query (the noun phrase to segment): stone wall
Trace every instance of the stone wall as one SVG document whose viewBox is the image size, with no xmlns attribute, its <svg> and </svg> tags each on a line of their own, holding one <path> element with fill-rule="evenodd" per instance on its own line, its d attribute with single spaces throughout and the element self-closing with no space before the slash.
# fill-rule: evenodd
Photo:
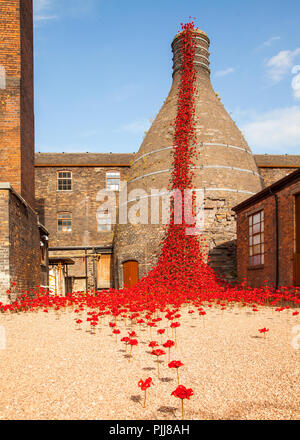
<svg viewBox="0 0 300 440">
<path fill-rule="evenodd" d="M 99 191 L 106 188 L 106 173 L 114 171 L 120 172 L 121 180 L 127 180 L 128 167 L 68 167 L 64 168 L 60 167 L 40 167 L 36 166 L 36 197 L 37 209 L 41 223 L 45 225 L 50 234 L 49 239 L 49 247 L 92 246 L 104 246 L 112 244 L 114 228 L 109 232 L 98 231 L 97 215 L 97 211 L 103 202 L 97 200 L 97 195 Z M 57 190 L 57 175 L 58 171 L 72 171 L 72 191 L 62 192 Z M 58 232 L 57 227 L 57 214 L 63 212 L 68 212 L 72 213 L 72 232 Z M 117 204 L 118 202 L 118 192 L 112 192 L 116 197 Z"/>
<path fill-rule="evenodd" d="M 289 167 L 290 168 L 268 167 L 269 168 L 263 167 L 259 167 L 259 171 L 264 181 L 265 186 L 268 186 L 272 184 L 298 169 L 298 167 L 293 168 Z"/>
<path fill-rule="evenodd" d="M 36 215 L 30 207 L 20 196 L 7 186 L 7 189 L 0 189 L 1 218 L 0 221 L 0 252 L 1 256 L 0 263 L 0 293 L 5 300 L 5 291 L 10 288 L 12 282 L 17 283 L 13 290 L 17 295 L 29 289 L 33 289 L 40 284 L 41 278 L 40 255 L 40 235 Z"/>
<path fill-rule="evenodd" d="M 97 211 L 103 202 L 97 200 L 98 192 L 106 188 L 106 172 L 120 172 L 121 181 L 126 181 L 130 164 L 126 166 L 114 166 L 108 167 L 102 166 L 73 166 L 69 167 L 41 166 L 36 166 L 36 201 L 39 218 L 49 232 L 49 248 L 87 247 L 112 247 L 116 225 L 112 225 L 112 230 L 108 232 L 98 231 Z M 85 290 L 85 259 L 74 257 L 75 265 L 68 266 L 69 276 L 75 276 L 74 290 Z M 64 192 L 57 191 L 57 171 L 72 171 L 72 191 Z M 61 212 L 70 212 L 72 216 L 72 232 L 57 232 L 57 214 Z M 88 289 L 95 288 L 94 277 L 94 267 L 93 258 L 88 257 Z M 79 251 L 64 250 L 50 252 L 50 257 L 62 256 L 71 258 L 75 255 L 84 254 L 84 250 Z M 114 191 L 110 193 L 116 197 L 116 208 L 118 208 L 119 194 Z"/>
</svg>

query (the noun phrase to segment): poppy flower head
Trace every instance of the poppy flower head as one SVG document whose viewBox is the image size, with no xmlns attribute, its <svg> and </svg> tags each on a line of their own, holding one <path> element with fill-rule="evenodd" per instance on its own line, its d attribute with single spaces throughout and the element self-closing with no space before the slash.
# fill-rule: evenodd
<svg viewBox="0 0 300 440">
<path fill-rule="evenodd" d="M 181 385 L 180 385 L 170 394 L 178 398 L 183 399 L 188 399 L 188 401 L 193 394 L 194 396 L 194 393 L 192 389 L 191 388 L 187 389 L 185 386 Z"/>
<path fill-rule="evenodd" d="M 177 361 L 173 360 L 175 361 L 170 362 L 168 365 L 169 368 L 178 368 L 184 365 L 181 361 Z"/>
<path fill-rule="evenodd" d="M 121 340 L 121 342 L 124 342 L 128 343 L 130 339 L 129 337 L 123 337 Z"/>
<path fill-rule="evenodd" d="M 265 328 L 261 328 L 263 329 L 259 329 L 260 334 L 261 333 L 265 333 L 269 331 L 269 329 Z"/>
<path fill-rule="evenodd" d="M 156 341 L 152 341 L 149 343 L 149 347 L 152 347 L 150 348 L 155 347 L 159 345 Z"/>
<path fill-rule="evenodd" d="M 135 339 L 129 339 L 128 344 L 133 346 L 138 345 L 138 341 Z"/>
<path fill-rule="evenodd" d="M 164 351 L 160 349 L 155 349 L 157 350 L 153 350 L 151 353 L 151 355 L 160 356 L 166 354 L 165 351 Z"/>
<path fill-rule="evenodd" d="M 142 379 L 138 382 L 138 386 L 144 391 L 152 385 L 152 378 L 151 377 L 147 378 L 144 382 Z"/>
<path fill-rule="evenodd" d="M 168 348 L 173 347 L 175 344 L 175 342 L 171 340 L 167 340 L 167 342 L 163 344 L 163 347 Z"/>
</svg>

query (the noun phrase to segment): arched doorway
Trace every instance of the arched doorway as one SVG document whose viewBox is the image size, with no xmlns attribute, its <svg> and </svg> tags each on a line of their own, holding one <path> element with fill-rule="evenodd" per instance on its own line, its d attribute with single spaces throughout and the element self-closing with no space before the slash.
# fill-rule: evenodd
<svg viewBox="0 0 300 440">
<path fill-rule="evenodd" d="M 138 282 L 139 278 L 139 266 L 137 261 L 131 260 L 123 263 L 123 272 L 124 286 L 129 287 L 133 287 Z"/>
</svg>

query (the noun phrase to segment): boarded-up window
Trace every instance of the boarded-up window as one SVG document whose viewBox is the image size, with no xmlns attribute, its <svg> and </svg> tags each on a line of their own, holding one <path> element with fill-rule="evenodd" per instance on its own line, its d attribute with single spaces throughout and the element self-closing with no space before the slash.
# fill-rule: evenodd
<svg viewBox="0 0 300 440">
<path fill-rule="evenodd" d="M 136 261 L 131 261 L 133 260 L 123 263 L 123 264 L 124 286 L 129 287 L 131 287 L 138 283 L 139 277 L 139 271 L 138 262 Z"/>
<path fill-rule="evenodd" d="M 110 254 L 103 254 L 98 258 L 97 265 L 97 288 L 100 289 L 104 289 L 112 287 L 112 255 Z"/>
</svg>

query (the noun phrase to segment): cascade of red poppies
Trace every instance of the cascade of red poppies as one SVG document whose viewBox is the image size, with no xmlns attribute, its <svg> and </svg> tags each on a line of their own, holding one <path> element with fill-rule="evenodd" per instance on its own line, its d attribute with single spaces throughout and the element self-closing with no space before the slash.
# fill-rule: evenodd
<svg viewBox="0 0 300 440">
<path fill-rule="evenodd" d="M 227 303 L 238 303 L 244 306 L 248 304 L 275 305 L 283 301 L 289 301 L 299 304 L 299 289 L 292 286 L 280 288 L 276 290 L 271 286 L 265 286 L 255 289 L 247 287 L 246 282 L 234 287 L 220 281 L 215 273 L 205 262 L 205 253 L 201 241 L 201 235 L 188 235 L 187 230 L 194 227 L 196 223 L 193 218 L 194 208 L 194 199 L 188 206 L 188 215 L 184 215 L 180 224 L 175 220 L 176 214 L 175 209 L 178 198 L 183 198 L 185 190 L 193 190 L 193 160 L 196 154 L 195 115 L 195 92 L 196 72 L 194 64 L 195 51 L 194 28 L 194 22 L 182 25 L 181 37 L 182 67 L 180 85 L 178 95 L 178 106 L 176 119 L 174 125 L 175 129 L 173 149 L 173 168 L 170 189 L 175 190 L 174 202 L 171 207 L 170 223 L 166 229 L 161 252 L 156 266 L 133 287 L 118 290 L 110 289 L 108 295 L 97 292 L 88 294 L 84 297 L 78 292 L 74 292 L 65 298 L 48 295 L 42 289 L 38 290 L 31 289 L 15 301 L 11 300 L 11 290 L 6 291 L 12 304 L 4 305 L 0 302 L 0 311 L 5 312 L 9 311 L 36 310 L 41 307 L 49 308 L 56 306 L 55 310 L 76 304 L 84 304 L 92 309 L 99 308 L 99 316 L 103 316 L 109 312 L 115 317 L 122 313 L 120 307 L 129 307 L 132 312 L 138 312 L 145 309 L 152 313 L 171 304 L 178 308 L 184 303 L 192 301 L 196 305 L 201 306 L 203 301 L 216 301 L 217 305 L 223 306 Z M 192 218 L 192 222 L 187 221 Z"/>
<path fill-rule="evenodd" d="M 188 229 L 195 228 L 196 224 L 194 216 L 195 210 L 195 201 L 193 196 L 189 203 L 184 203 L 184 214 L 179 225 L 175 218 L 175 207 L 185 199 L 185 190 L 193 191 L 193 160 L 196 154 L 195 113 L 196 72 L 194 62 L 195 55 L 194 22 L 182 24 L 182 31 L 180 35 L 182 60 L 182 67 L 180 85 L 178 95 L 178 105 L 176 119 L 174 125 L 175 129 L 173 149 L 173 167 L 171 183 L 171 188 L 174 192 L 174 201 L 171 206 L 170 223 L 166 231 L 165 238 L 162 244 L 162 250 L 157 265 L 149 272 L 148 276 L 141 280 L 133 290 L 152 292 L 163 291 L 167 292 L 185 289 L 187 293 L 192 290 L 197 291 L 220 289 L 216 276 L 213 271 L 204 261 L 204 253 L 199 242 L 199 237 L 187 234 Z"/>
</svg>

